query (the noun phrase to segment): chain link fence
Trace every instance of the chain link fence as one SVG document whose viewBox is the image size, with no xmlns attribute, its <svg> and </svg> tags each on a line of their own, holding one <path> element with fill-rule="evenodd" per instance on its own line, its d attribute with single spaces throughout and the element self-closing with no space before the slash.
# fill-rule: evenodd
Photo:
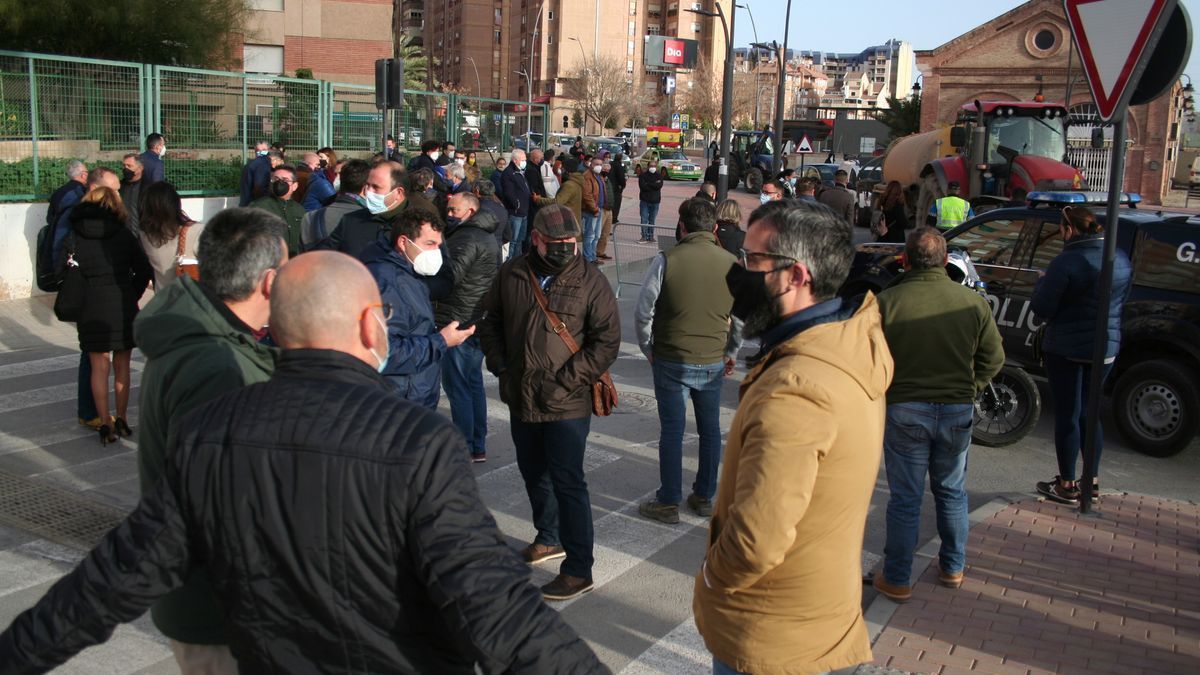
<svg viewBox="0 0 1200 675">
<path fill-rule="evenodd" d="M 123 155 L 144 150 L 144 137 L 155 131 L 167 137 L 166 176 L 185 196 L 236 194 L 241 169 L 259 139 L 282 143 L 292 156 L 329 145 L 342 156 L 367 156 L 380 150 L 384 131 L 380 111 L 375 107 L 373 86 L 338 83 L 321 80 L 205 70 L 4 51 L 0 50 L 0 201 L 30 201 L 45 198 L 66 180 L 65 168 L 73 158 L 119 171 Z M 533 131 L 544 130 L 548 106 L 533 104 L 531 115 L 523 102 L 462 97 L 455 94 L 406 90 L 403 109 L 390 111 L 388 131 L 411 157 L 425 139 L 451 140 L 464 149 L 499 151 L 526 145 L 522 134 L 531 121 Z"/>
</svg>

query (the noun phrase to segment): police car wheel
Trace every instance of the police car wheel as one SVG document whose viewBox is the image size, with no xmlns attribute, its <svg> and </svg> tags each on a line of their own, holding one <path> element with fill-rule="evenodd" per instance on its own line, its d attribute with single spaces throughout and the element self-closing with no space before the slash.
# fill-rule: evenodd
<svg viewBox="0 0 1200 675">
<path fill-rule="evenodd" d="M 1036 423 L 1040 415 L 1041 403 L 1039 390 L 1033 380 L 1022 368 L 1005 365 L 989 385 L 976 399 L 971 439 L 977 444 L 992 447 L 1000 447 L 1015 443 L 1025 437 Z"/>
<path fill-rule="evenodd" d="M 1114 392 L 1113 406 L 1118 428 L 1135 450 L 1154 457 L 1168 457 L 1177 454 L 1188 447 L 1200 429 L 1200 397 L 1194 379 L 1195 375 L 1190 369 L 1170 360 L 1161 359 L 1140 362 L 1129 367 L 1118 379 Z"/>
</svg>

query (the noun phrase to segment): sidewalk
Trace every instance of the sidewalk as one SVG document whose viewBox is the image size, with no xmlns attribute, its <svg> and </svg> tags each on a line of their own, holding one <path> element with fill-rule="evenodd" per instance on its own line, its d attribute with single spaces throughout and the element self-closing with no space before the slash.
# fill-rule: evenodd
<svg viewBox="0 0 1200 675">
<path fill-rule="evenodd" d="M 1119 673 L 1195 673 L 1200 671 L 1200 505 L 1133 494 L 1106 494 L 1091 516 L 1081 516 L 1075 508 L 1032 499 L 1009 505 L 973 524 L 968 544 L 966 577 L 962 588 L 952 591 L 937 584 L 936 540 L 919 555 L 912 600 L 899 606 L 879 595 L 868 615 L 894 610 L 874 645 L 875 666 L 902 671 L 944 674 L 966 672 L 1009 673 L 1090 672 Z"/>
</svg>

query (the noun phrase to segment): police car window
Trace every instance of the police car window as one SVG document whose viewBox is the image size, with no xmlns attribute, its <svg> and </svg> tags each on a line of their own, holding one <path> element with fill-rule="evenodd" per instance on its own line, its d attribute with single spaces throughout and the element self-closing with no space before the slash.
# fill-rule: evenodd
<svg viewBox="0 0 1200 675">
<path fill-rule="evenodd" d="M 978 264 L 1001 265 L 1009 265 L 1021 232 L 1025 224 L 1025 220 L 1012 220 L 999 219 L 984 222 L 954 237 L 949 243 L 954 246 L 965 248 L 970 254 L 973 261 Z"/>
<path fill-rule="evenodd" d="M 1042 224 L 1035 244 L 1032 261 L 1030 265 L 1031 269 L 1040 270 L 1047 269 L 1051 261 L 1062 251 L 1063 243 L 1057 222 L 1046 221 Z"/>
</svg>

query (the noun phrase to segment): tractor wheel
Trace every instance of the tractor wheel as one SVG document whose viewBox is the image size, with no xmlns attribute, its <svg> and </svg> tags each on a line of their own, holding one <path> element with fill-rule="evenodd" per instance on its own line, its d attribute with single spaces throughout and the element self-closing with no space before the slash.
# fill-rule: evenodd
<svg viewBox="0 0 1200 675">
<path fill-rule="evenodd" d="M 746 191 L 755 194 L 759 193 L 763 185 L 763 175 L 760 169 L 756 168 L 750 168 L 745 177 L 745 185 Z"/>
</svg>

